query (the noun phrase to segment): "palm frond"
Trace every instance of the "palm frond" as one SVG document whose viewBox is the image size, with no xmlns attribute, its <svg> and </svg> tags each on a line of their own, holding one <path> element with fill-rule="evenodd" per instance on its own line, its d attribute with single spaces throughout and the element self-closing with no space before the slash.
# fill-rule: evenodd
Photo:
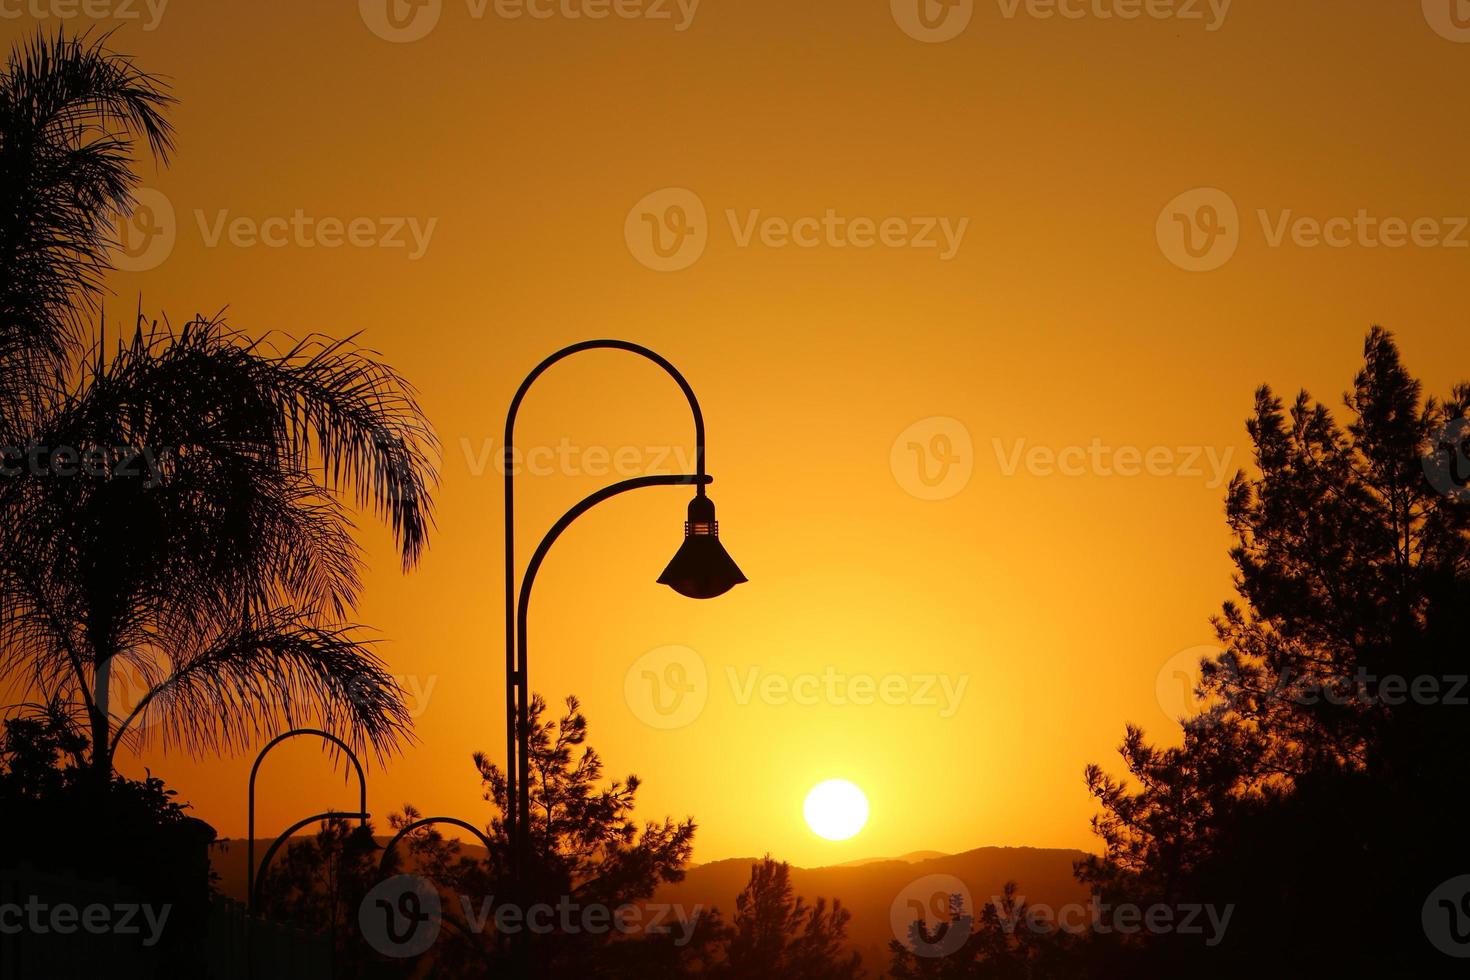
<svg viewBox="0 0 1470 980">
<path fill-rule="evenodd" d="M 223 628 L 212 628 L 199 635 L 163 638 L 172 659 L 171 669 L 160 671 L 158 661 L 137 664 L 148 688 L 119 723 L 117 733 L 139 745 L 156 733 L 167 747 L 180 747 L 196 755 L 208 750 L 238 750 L 288 728 L 312 724 L 341 735 L 355 751 L 369 749 L 381 760 L 409 738 L 411 724 L 400 687 L 354 626 L 320 627 L 299 610 L 279 608 L 253 614 Z"/>
<path fill-rule="evenodd" d="M 173 146 L 172 127 L 163 113 L 174 100 L 158 79 L 139 70 L 129 59 L 106 48 L 107 35 L 91 40 L 38 31 L 12 52 L 0 80 L 0 420 L 13 421 L 48 393 L 48 380 L 65 367 L 66 356 L 76 350 L 110 260 L 118 219 L 130 211 L 137 178 L 132 167 L 140 139 L 159 163 L 166 163 Z"/>
<path fill-rule="evenodd" d="M 221 623 L 240 623 L 294 609 L 298 646 L 262 645 L 259 655 L 236 661 L 261 671 L 259 687 L 240 682 L 250 704 L 307 703 L 298 690 L 286 700 L 271 694 L 270 651 L 299 649 L 307 628 L 343 668 L 356 646 L 332 643 L 360 588 L 362 558 L 343 492 L 391 517 L 407 565 L 421 554 L 430 522 L 437 442 L 405 383 L 352 344 L 311 340 L 280 351 L 230 330 L 217 318 L 200 317 L 177 330 L 144 322 L 112 353 L 96 349 L 87 357 L 80 378 L 30 434 L 35 444 L 69 451 L 72 470 L 64 475 L 43 469 L 0 480 L 0 639 L 0 673 L 47 693 L 66 683 L 87 691 L 107 677 L 102 665 L 130 666 L 150 690 L 163 679 L 149 674 L 145 652 L 165 646 L 174 662 L 190 662 L 192 648 L 182 638 L 206 636 Z M 367 722 L 339 703 L 341 686 L 307 673 L 292 674 L 300 684 L 317 683 L 316 705 L 325 722 L 354 723 L 377 745 L 397 728 Z M 222 720 L 216 732 L 228 743 L 243 737 L 243 721 Z M 266 724 L 260 709 L 244 713 L 249 725 Z M 97 715 L 112 715 L 111 706 L 96 692 Z M 376 709 L 380 716 L 403 712 L 399 705 Z"/>
</svg>

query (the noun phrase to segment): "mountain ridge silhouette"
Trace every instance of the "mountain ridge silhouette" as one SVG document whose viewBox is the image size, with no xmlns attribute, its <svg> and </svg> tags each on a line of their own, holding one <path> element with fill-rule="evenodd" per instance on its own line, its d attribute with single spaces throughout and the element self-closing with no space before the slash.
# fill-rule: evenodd
<svg viewBox="0 0 1470 980">
<path fill-rule="evenodd" d="M 862 953 L 864 966 L 872 976 L 882 971 L 888 963 L 887 944 L 894 936 L 890 918 L 893 905 L 906 886 L 929 875 L 948 875 L 962 883 L 970 893 L 972 913 L 1001 894 L 1006 881 L 1016 881 L 1019 894 L 1031 903 L 1055 907 L 1069 903 L 1087 903 L 1090 892 L 1073 877 L 1073 864 L 1087 856 L 1085 851 L 1070 849 L 987 846 L 954 853 L 918 850 L 897 857 L 858 859 L 838 864 L 807 867 L 791 864 L 792 888 L 809 903 L 820 897 L 839 899 L 852 916 L 848 927 L 848 945 Z M 687 866 L 684 880 L 659 887 L 649 903 L 679 906 L 687 916 L 696 906 L 718 908 L 727 923 L 734 914 L 737 894 L 747 885 L 751 867 L 759 858 L 735 857 Z M 224 839 L 211 846 L 211 862 L 220 892 L 244 901 L 246 840 Z M 461 843 L 461 852 L 467 856 L 483 856 L 483 846 Z M 257 861 L 271 842 L 256 840 Z M 311 834 L 293 838 L 290 846 L 311 838 Z M 378 836 L 380 847 L 390 838 Z"/>
<path fill-rule="evenodd" d="M 812 903 L 817 897 L 838 898 L 851 914 L 848 930 L 848 945 L 862 953 L 865 968 L 874 976 L 888 965 L 887 944 L 895 936 L 889 919 L 892 906 L 908 884 L 930 875 L 948 875 L 960 881 L 970 891 L 971 913 L 1001 894 L 1007 880 L 1018 883 L 1018 894 L 1031 903 L 1055 907 L 1070 903 L 1086 904 L 1091 892 L 1073 877 L 1073 864 L 1087 856 L 1082 850 L 987 846 L 950 854 L 920 851 L 897 858 L 860 859 L 854 862 L 809 868 L 791 865 L 791 882 L 796 893 Z M 734 915 L 736 895 L 745 887 L 755 858 L 728 858 L 687 869 L 684 880 L 659 887 L 650 902 L 678 905 L 689 911 L 695 904 L 717 907 L 727 922 Z"/>
</svg>

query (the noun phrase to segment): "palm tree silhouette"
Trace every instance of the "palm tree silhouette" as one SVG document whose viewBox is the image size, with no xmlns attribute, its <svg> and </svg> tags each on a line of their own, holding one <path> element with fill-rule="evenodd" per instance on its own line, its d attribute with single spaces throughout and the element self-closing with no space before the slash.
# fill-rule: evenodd
<svg viewBox="0 0 1470 980">
<path fill-rule="evenodd" d="M 110 358 L 95 350 L 77 385 L 32 436 L 46 462 L 5 481 L 0 539 L 0 675 L 18 675 L 91 731 L 90 765 L 106 779 L 118 740 L 153 734 L 191 750 L 241 747 L 281 722 L 294 726 L 310 720 L 382 755 L 407 733 L 408 720 L 398 687 L 356 629 L 341 620 L 356 600 L 361 562 L 346 504 L 335 492 L 347 487 L 391 524 L 406 568 L 420 557 L 431 520 L 434 439 L 406 383 L 351 343 L 314 337 L 279 352 L 231 331 L 218 321 L 199 319 L 178 331 L 143 327 Z"/>
<path fill-rule="evenodd" d="M 368 350 L 317 335 L 279 346 L 234 332 L 218 318 L 196 318 L 177 331 L 140 320 L 130 341 L 82 350 L 83 329 L 108 265 L 115 219 L 131 205 L 133 140 L 141 136 L 161 162 L 171 148 L 171 129 L 160 112 L 173 101 L 156 81 L 97 43 L 38 35 L 12 55 L 0 83 L 0 414 L 0 632 L 0 678 L 40 697 L 34 706 L 91 734 L 87 764 L 102 785 L 110 779 L 116 745 L 153 735 L 192 751 L 239 748 L 280 724 L 314 723 L 382 756 L 408 735 L 409 721 L 399 688 L 347 616 L 358 592 L 362 556 L 351 535 L 350 502 L 374 512 L 391 524 L 405 569 L 417 563 L 431 525 L 437 444 L 409 386 Z"/>
</svg>

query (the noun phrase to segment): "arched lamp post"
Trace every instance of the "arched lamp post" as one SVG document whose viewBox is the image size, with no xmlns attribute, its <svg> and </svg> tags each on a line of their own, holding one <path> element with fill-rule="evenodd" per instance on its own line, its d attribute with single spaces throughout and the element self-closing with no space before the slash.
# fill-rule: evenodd
<svg viewBox="0 0 1470 980">
<path fill-rule="evenodd" d="M 366 810 L 358 812 L 329 810 L 301 819 L 286 830 L 273 841 L 263 857 L 251 887 L 250 908 L 258 909 L 262 907 L 261 892 L 264 886 L 266 873 L 276 852 L 284 845 L 299 831 L 314 823 L 323 823 L 338 819 L 344 820 L 357 819 L 361 828 L 371 816 Z"/>
<path fill-rule="evenodd" d="M 392 853 L 399 842 L 410 833 L 423 827 L 439 824 L 450 824 L 469 832 L 485 847 L 488 861 L 494 848 L 493 843 L 483 830 L 461 819 L 447 816 L 433 816 L 414 821 L 402 827 L 384 847 L 380 859 L 379 870 L 380 876 L 386 874 Z"/>
<path fill-rule="evenodd" d="M 256 893 L 257 870 L 254 859 L 255 839 L 255 798 L 258 773 L 265 758 L 278 744 L 295 737 L 314 736 L 334 745 L 343 752 L 355 770 L 359 785 L 359 808 L 357 813 L 331 811 L 303 820 L 277 839 L 262 862 L 262 869 L 267 866 L 280 841 L 302 827 L 316 821 L 336 817 L 356 818 L 364 822 L 369 816 L 366 805 L 367 793 L 364 770 L 356 755 L 341 738 L 323 730 L 312 728 L 298 728 L 286 732 L 276 737 L 263 747 L 255 759 L 250 772 L 248 790 L 247 843 L 247 912 L 252 912 L 257 908 Z"/>
<path fill-rule="evenodd" d="M 298 728 L 286 732 L 274 738 L 261 749 L 252 765 L 248 787 L 247 848 L 247 884 L 246 889 L 247 931 L 252 927 L 255 913 L 261 909 L 260 893 L 265 881 L 265 872 L 279 848 L 296 832 L 313 823 L 337 819 L 357 819 L 362 827 L 370 815 L 366 808 L 367 793 L 364 769 L 356 755 L 342 739 L 324 730 L 312 728 Z M 268 848 L 258 868 L 255 863 L 255 798 L 258 773 L 265 758 L 280 743 L 299 736 L 317 737 L 335 746 L 343 752 L 354 768 L 359 786 L 359 808 L 357 812 L 329 810 L 300 820 L 276 838 Z M 246 976 L 255 977 L 254 936 L 247 932 L 246 953 Z"/>
<path fill-rule="evenodd" d="M 510 810 L 505 817 L 512 858 L 511 865 L 520 898 L 525 898 L 530 819 L 529 726 L 529 693 L 527 663 L 527 621 L 532 584 L 551 546 L 578 517 L 603 501 L 632 490 L 660 486 L 695 486 L 695 498 L 689 503 L 682 544 L 657 581 L 686 596 L 699 599 L 715 598 L 747 580 L 720 543 L 714 505 L 705 492 L 712 479 L 705 471 L 705 431 L 703 415 L 691 386 L 669 361 L 646 347 L 621 340 L 591 340 L 568 346 L 544 359 L 523 381 L 509 406 L 504 432 L 507 769 L 507 793 Z M 619 482 L 590 495 L 567 512 L 545 536 L 533 554 L 517 591 L 516 586 L 514 500 L 514 427 L 519 409 L 531 385 L 551 366 L 575 354 L 597 348 L 632 352 L 658 365 L 676 382 L 688 401 L 695 427 L 696 467 L 695 474 L 645 476 Z"/>
</svg>

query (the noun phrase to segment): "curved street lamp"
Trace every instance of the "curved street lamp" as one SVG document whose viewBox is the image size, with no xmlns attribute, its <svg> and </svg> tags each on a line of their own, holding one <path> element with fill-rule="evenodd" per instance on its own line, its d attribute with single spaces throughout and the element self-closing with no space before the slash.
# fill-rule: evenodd
<svg viewBox="0 0 1470 980">
<path fill-rule="evenodd" d="M 253 925 L 255 913 L 261 908 L 260 891 L 264 884 L 266 871 L 279 848 L 296 832 L 313 823 L 336 819 L 357 819 L 361 827 L 370 816 L 366 807 L 367 791 L 364 769 L 352 749 L 339 737 L 329 732 L 314 728 L 297 728 L 278 735 L 263 747 L 252 764 L 248 787 L 246 908 L 247 912 L 246 976 L 255 977 L 254 937 L 249 931 Z M 327 811 L 300 820 L 275 839 L 266 852 L 258 869 L 255 862 L 255 799 L 258 773 L 267 755 L 280 743 L 299 736 L 317 737 L 341 750 L 353 766 L 359 785 L 359 811 Z"/>
<path fill-rule="evenodd" d="M 354 819 L 358 820 L 360 829 L 371 816 L 366 810 L 358 812 L 329 810 L 299 820 L 275 839 L 267 850 L 254 877 L 254 883 L 251 887 L 250 901 L 251 907 L 258 910 L 261 906 L 261 890 L 266 882 L 266 873 L 276 852 L 284 845 L 300 830 L 314 823 L 331 821 L 337 819 L 345 820 Z"/>
<path fill-rule="evenodd" d="M 379 869 L 380 877 L 386 874 L 391 856 L 398 843 L 410 833 L 424 827 L 439 824 L 450 824 L 467 831 L 476 837 L 486 849 L 488 862 L 494 847 L 493 843 L 483 830 L 461 819 L 447 816 L 433 816 L 414 821 L 402 827 L 389 841 L 384 847 L 380 858 Z"/>
<path fill-rule="evenodd" d="M 255 894 L 256 868 L 254 859 L 255 845 L 255 798 L 258 773 L 265 758 L 277 745 L 289 739 L 301 736 L 314 736 L 334 745 L 342 751 L 354 767 L 359 782 L 359 805 L 358 812 L 363 820 L 367 819 L 367 792 L 364 770 L 360 762 L 349 746 L 339 737 L 323 730 L 314 728 L 298 728 L 286 732 L 274 738 L 262 748 L 255 759 L 250 772 L 248 789 L 247 848 L 247 912 L 253 912 L 256 907 Z M 288 836 L 302 826 L 325 817 L 317 816 L 303 821 L 284 835 Z M 330 813 L 325 816 L 358 816 L 354 814 Z M 262 866 L 268 865 L 270 858 L 270 853 L 262 862 Z M 273 855 L 275 848 L 274 844 L 270 850 Z"/>
<path fill-rule="evenodd" d="M 568 346 L 544 359 L 523 381 L 509 406 L 504 431 L 507 772 L 507 802 L 506 827 L 511 849 L 513 874 L 518 887 L 523 889 L 530 828 L 529 701 L 527 666 L 527 622 L 531 587 L 550 547 L 575 519 L 602 501 L 632 490 L 658 486 L 694 486 L 697 492 L 689 505 L 682 544 L 657 581 L 690 598 L 705 599 L 719 596 L 747 580 L 720 542 L 714 504 L 705 493 L 712 478 L 705 473 L 705 430 L 703 416 L 691 386 L 669 361 L 646 347 L 621 340 L 591 340 Z M 531 558 L 517 593 L 514 551 L 514 427 L 519 408 L 532 384 L 551 366 L 575 354 L 594 349 L 621 350 L 636 354 L 660 366 L 678 385 L 688 401 L 695 425 L 696 470 L 694 474 L 645 476 L 619 482 L 590 495 L 567 512 L 545 536 Z"/>
</svg>

